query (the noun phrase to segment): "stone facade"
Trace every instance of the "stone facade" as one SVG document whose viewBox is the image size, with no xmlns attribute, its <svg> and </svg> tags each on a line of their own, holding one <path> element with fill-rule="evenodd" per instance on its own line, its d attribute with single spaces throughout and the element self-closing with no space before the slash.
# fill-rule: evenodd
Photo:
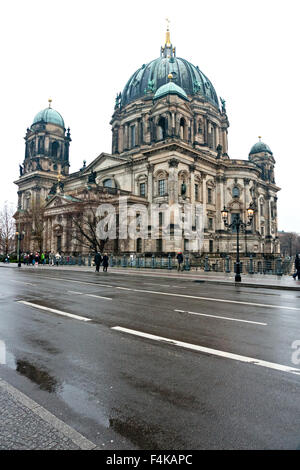
<svg viewBox="0 0 300 470">
<path fill-rule="evenodd" d="M 203 209 L 204 238 L 202 246 L 192 252 L 216 256 L 236 253 L 236 234 L 226 229 L 220 213 L 225 206 L 229 210 L 229 223 L 238 215 L 243 221 L 247 222 L 247 209 L 251 203 L 255 210 L 252 224 L 240 238 L 240 254 L 276 254 L 280 252 L 277 230 L 277 193 L 279 189 L 275 183 L 274 169 L 275 161 L 270 148 L 261 141 L 254 145 L 247 159 L 229 159 L 227 138 L 229 123 L 224 100 L 219 108 L 212 85 L 201 76 L 202 82 L 194 81 L 192 90 L 182 80 L 176 79 L 175 65 L 177 60 L 173 46 L 167 41 L 157 62 L 169 64 L 165 77 L 148 78 L 148 86 L 141 91 L 142 81 L 147 74 L 148 66 L 143 66 L 136 74 L 135 82 L 127 84 L 122 95 L 118 94 L 111 122 L 112 130 L 112 154 L 103 153 L 88 165 L 69 175 L 69 158 L 70 130 L 66 131 L 62 123 L 50 117 L 36 122 L 27 130 L 25 158 L 18 181 L 19 209 L 16 215 L 16 220 L 21 220 L 25 234 L 23 250 L 41 249 L 53 252 L 60 251 L 66 254 L 91 252 L 91 246 L 85 243 L 80 244 L 74 234 L 77 228 L 73 218 L 80 218 L 84 213 L 96 211 L 100 204 L 109 202 L 115 206 L 118 213 L 119 196 L 126 197 L 128 206 L 142 203 L 149 211 L 152 204 L 201 204 Z M 105 246 L 106 251 L 118 253 L 140 252 L 163 253 L 189 251 L 190 247 L 185 240 L 164 239 L 161 235 L 158 239 L 121 239 L 108 242 Z M 33 222 L 34 214 L 41 213 L 43 224 L 39 234 Z M 165 83 L 158 87 L 159 78 Z"/>
</svg>

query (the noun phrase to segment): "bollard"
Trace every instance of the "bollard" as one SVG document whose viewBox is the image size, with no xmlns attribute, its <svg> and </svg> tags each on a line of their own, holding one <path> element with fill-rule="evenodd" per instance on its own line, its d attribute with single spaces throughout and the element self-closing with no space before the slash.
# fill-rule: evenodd
<svg viewBox="0 0 300 470">
<path fill-rule="evenodd" d="M 79 255 L 78 260 L 78 266 L 81 266 L 82 260 L 81 255 Z"/>
<path fill-rule="evenodd" d="M 154 268 L 155 268 L 155 257 L 153 253 L 152 257 L 152 261 L 151 259 L 152 264 L 151 267 Z"/>
<path fill-rule="evenodd" d="M 185 257 L 185 263 L 184 268 L 187 272 L 188 271 L 190 270 L 189 257 L 187 254 Z"/>
<path fill-rule="evenodd" d="M 110 267 L 113 267 L 113 256 L 111 253 L 110 258 L 110 265 L 109 263 Z"/>
<path fill-rule="evenodd" d="M 205 256 L 205 264 L 204 271 L 210 271 L 210 267 L 208 259 L 208 256 Z"/>
<path fill-rule="evenodd" d="M 136 257 L 136 267 L 139 268 L 140 268 L 140 257 Z"/>
<path fill-rule="evenodd" d="M 281 276 L 282 276 L 283 272 L 282 267 L 282 257 L 281 259 L 280 257 L 276 259 L 276 275 Z"/>
<path fill-rule="evenodd" d="M 226 273 L 230 273 L 230 258 L 227 254 L 225 262 L 225 271 Z"/>
<path fill-rule="evenodd" d="M 91 255 L 89 255 L 88 258 L 88 265 L 90 268 L 91 264 Z"/>
<path fill-rule="evenodd" d="M 124 253 L 122 260 L 122 267 L 124 267 L 124 269 L 127 265 L 126 255 Z"/>
<path fill-rule="evenodd" d="M 253 259 L 252 255 L 250 255 L 249 266 L 249 274 L 254 274 L 253 263 Z"/>
<path fill-rule="evenodd" d="M 171 270 L 172 268 L 172 259 L 170 254 L 168 254 L 168 269 Z"/>
</svg>

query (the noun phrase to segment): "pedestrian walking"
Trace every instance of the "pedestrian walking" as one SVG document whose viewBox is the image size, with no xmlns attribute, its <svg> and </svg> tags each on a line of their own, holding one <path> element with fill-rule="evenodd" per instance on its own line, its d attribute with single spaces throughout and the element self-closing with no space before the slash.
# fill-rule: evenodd
<svg viewBox="0 0 300 470">
<path fill-rule="evenodd" d="M 294 266 L 295 264 L 295 273 L 293 275 L 294 281 L 298 275 L 298 280 L 300 280 L 300 261 L 299 254 L 296 254 L 295 261 Z"/>
<path fill-rule="evenodd" d="M 49 254 L 49 267 L 52 266 L 54 266 L 54 255 L 51 251 Z"/>
<path fill-rule="evenodd" d="M 45 255 L 42 251 L 40 258 L 41 263 L 42 265 L 45 264 L 45 260 L 46 262 L 45 257 Z"/>
<path fill-rule="evenodd" d="M 107 253 L 105 253 L 102 260 L 103 270 L 103 272 L 107 272 L 108 263 L 109 259 L 107 255 Z"/>
<path fill-rule="evenodd" d="M 94 260 L 96 268 L 95 272 L 99 272 L 100 265 L 102 260 L 101 254 L 98 251 L 95 255 Z"/>
<path fill-rule="evenodd" d="M 183 262 L 183 256 L 182 252 L 179 252 L 176 257 L 178 265 L 177 270 L 180 271 L 182 270 L 181 265 Z"/>
<path fill-rule="evenodd" d="M 35 254 L 35 267 L 39 267 L 38 266 L 40 259 L 39 254 L 37 251 Z"/>
<path fill-rule="evenodd" d="M 56 264 L 58 267 L 61 257 L 61 256 L 59 252 L 57 252 L 55 256 Z"/>
</svg>

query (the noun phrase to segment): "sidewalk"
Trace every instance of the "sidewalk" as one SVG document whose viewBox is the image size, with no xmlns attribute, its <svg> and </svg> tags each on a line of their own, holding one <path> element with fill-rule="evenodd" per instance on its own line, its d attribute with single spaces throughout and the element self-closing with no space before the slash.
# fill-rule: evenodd
<svg viewBox="0 0 300 470">
<path fill-rule="evenodd" d="M 282 275 L 282 276 L 258 274 L 242 274 L 242 283 L 235 283 L 235 277 L 234 273 L 205 272 L 202 270 L 195 270 L 179 272 L 176 270 L 144 268 L 134 268 L 128 267 L 124 268 L 118 267 L 108 267 L 108 271 L 112 273 L 128 275 L 151 276 L 162 278 L 186 279 L 195 282 L 205 282 L 213 284 L 228 285 L 238 285 L 246 287 L 289 290 L 296 291 L 300 291 L 300 281 L 293 280 L 292 276 Z M 23 266 L 19 269 L 29 270 L 34 269 L 68 271 L 91 272 L 95 272 L 95 267 L 83 266 L 73 266 L 63 265 L 50 267 L 47 265 L 35 267 L 31 266 Z M 18 268 L 17 263 L 13 263 L 7 264 L 1 263 L 0 267 L 7 268 Z"/>
<path fill-rule="evenodd" d="M 0 378 L 0 413 L 1 417 L 0 426 L 0 450 L 89 450 L 96 449 L 96 445 L 87 439 L 75 430 L 63 422 L 37 403 Z"/>
</svg>

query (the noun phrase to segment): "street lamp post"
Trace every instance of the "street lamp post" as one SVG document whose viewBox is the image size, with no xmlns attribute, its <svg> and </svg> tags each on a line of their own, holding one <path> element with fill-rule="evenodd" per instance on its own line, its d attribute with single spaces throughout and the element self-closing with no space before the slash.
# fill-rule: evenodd
<svg viewBox="0 0 300 470">
<path fill-rule="evenodd" d="M 237 239 L 236 262 L 236 267 L 235 282 L 241 282 L 240 258 L 239 245 L 239 236 L 240 230 L 244 229 L 251 224 L 253 219 L 254 213 L 254 209 L 252 203 L 247 210 L 248 219 L 249 219 L 247 223 L 244 223 L 241 219 L 239 214 L 230 225 L 228 222 L 228 210 L 224 207 L 223 211 L 221 212 L 225 227 L 230 228 L 236 228 Z"/>
<path fill-rule="evenodd" d="M 20 205 L 18 208 L 19 216 L 18 227 L 18 231 L 16 232 L 17 238 L 18 244 L 17 242 L 18 260 L 18 266 L 20 269 L 21 265 L 21 257 L 20 246 L 20 242 L 23 237 L 23 232 L 21 232 L 21 227 L 20 214 L 22 211 Z"/>
</svg>

